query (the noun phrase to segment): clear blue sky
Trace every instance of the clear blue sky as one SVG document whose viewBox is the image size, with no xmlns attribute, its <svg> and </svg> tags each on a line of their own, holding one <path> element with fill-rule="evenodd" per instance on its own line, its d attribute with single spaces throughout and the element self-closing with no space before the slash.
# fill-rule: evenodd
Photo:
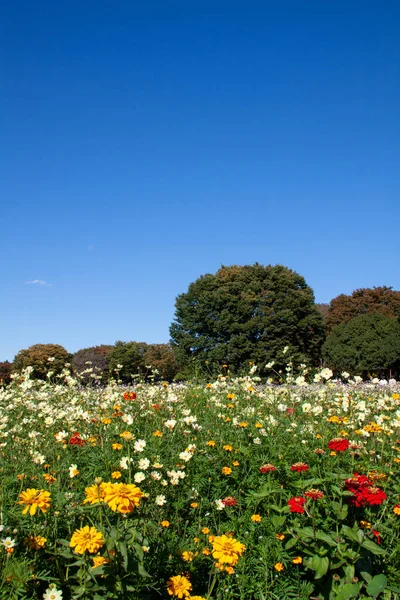
<svg viewBox="0 0 400 600">
<path fill-rule="evenodd" d="M 400 290 L 399 247 L 400 78 L 399 1 L 320 0 L 238 1 L 230 0 L 131 1 L 17 0 L 4 3 L 0 13 L 1 229 L 0 360 L 11 359 L 17 351 L 34 343 L 60 343 L 70 351 L 97 344 L 126 340 L 168 342 L 175 297 L 200 275 L 216 271 L 223 264 L 283 264 L 303 274 L 320 303 L 363 286 L 388 285 Z"/>
</svg>

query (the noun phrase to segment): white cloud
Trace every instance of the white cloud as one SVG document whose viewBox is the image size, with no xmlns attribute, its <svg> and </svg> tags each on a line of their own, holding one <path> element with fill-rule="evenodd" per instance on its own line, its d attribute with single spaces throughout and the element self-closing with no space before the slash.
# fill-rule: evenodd
<svg viewBox="0 0 400 600">
<path fill-rule="evenodd" d="M 43 280 L 36 279 L 34 280 L 26 281 L 25 284 L 41 285 L 42 286 L 50 287 L 53 284 L 47 283 L 47 282 Z"/>
</svg>

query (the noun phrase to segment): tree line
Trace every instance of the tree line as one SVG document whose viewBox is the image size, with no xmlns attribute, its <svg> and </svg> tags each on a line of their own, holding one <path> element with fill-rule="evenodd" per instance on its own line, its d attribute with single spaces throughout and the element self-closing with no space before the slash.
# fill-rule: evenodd
<svg viewBox="0 0 400 600">
<path fill-rule="evenodd" d="M 214 274 L 203 275 L 189 285 L 187 292 L 178 295 L 175 304 L 175 316 L 170 328 L 170 344 L 148 344 L 144 342 L 117 342 L 113 345 L 103 345 L 82 349 L 71 355 L 59 344 L 37 344 L 19 352 L 12 363 L 6 361 L 0 364 L 0 378 L 5 382 L 10 381 L 11 373 L 32 365 L 34 378 L 46 378 L 50 370 L 55 377 L 68 363 L 73 374 L 79 374 L 83 382 L 98 381 L 105 383 L 110 377 L 117 377 L 126 384 L 136 377 L 155 378 L 169 381 L 190 378 L 196 370 L 211 373 L 223 365 L 233 373 L 238 373 L 250 363 L 258 365 L 260 375 L 269 375 L 267 364 L 274 363 L 274 370 L 284 370 L 289 359 L 295 364 L 304 364 L 311 368 L 329 366 L 337 375 L 343 371 L 364 376 L 400 376 L 400 292 L 386 286 L 356 289 L 351 295 L 341 294 L 327 304 L 316 304 L 313 291 L 302 276 L 282 265 L 264 265 L 256 264 L 243 266 L 223 266 Z"/>
</svg>

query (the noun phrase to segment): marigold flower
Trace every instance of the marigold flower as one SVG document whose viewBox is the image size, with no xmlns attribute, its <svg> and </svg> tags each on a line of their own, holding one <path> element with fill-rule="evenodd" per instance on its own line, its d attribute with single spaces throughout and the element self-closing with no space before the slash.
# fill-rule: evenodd
<svg viewBox="0 0 400 600">
<path fill-rule="evenodd" d="M 107 483 L 105 486 L 105 493 L 104 500 L 113 511 L 125 514 L 133 512 L 134 508 L 139 506 L 140 500 L 145 494 L 138 487 L 133 484 L 115 483 Z"/>
<path fill-rule="evenodd" d="M 92 558 L 93 564 L 92 569 L 96 568 L 105 564 L 107 564 L 111 561 L 109 559 L 103 556 L 96 556 Z"/>
<path fill-rule="evenodd" d="M 281 533 L 277 533 L 275 536 L 276 539 L 280 541 L 283 541 L 284 540 L 286 536 L 285 535 Z"/>
<path fill-rule="evenodd" d="M 136 393 L 134 392 L 125 392 L 123 395 L 124 400 L 135 400 L 137 397 Z"/>
<path fill-rule="evenodd" d="M 153 434 L 154 437 L 163 437 L 163 433 L 159 430 L 156 430 Z"/>
<path fill-rule="evenodd" d="M 268 463 L 263 465 L 259 468 L 260 472 L 264 474 L 270 472 L 276 471 L 277 470 L 275 466 L 271 464 Z"/>
<path fill-rule="evenodd" d="M 243 553 L 246 549 L 245 545 L 233 538 L 223 535 L 215 538 L 212 544 L 213 548 L 212 554 L 213 558 L 221 563 L 226 563 L 232 566 L 236 564 Z"/>
<path fill-rule="evenodd" d="M 305 498 L 301 497 L 294 497 L 290 499 L 289 498 L 288 504 L 290 508 L 290 512 L 293 513 L 297 513 L 301 514 L 305 512 L 304 506 L 305 502 Z"/>
<path fill-rule="evenodd" d="M 216 444 L 217 443 L 213 440 L 209 440 L 206 444 L 208 446 L 214 447 Z"/>
<path fill-rule="evenodd" d="M 232 466 L 236 467 L 240 465 L 239 461 L 235 460 L 234 462 L 233 460 Z"/>
<path fill-rule="evenodd" d="M 135 436 L 129 431 L 125 431 L 121 433 L 120 432 L 119 436 L 127 441 L 129 441 L 133 440 Z"/>
<path fill-rule="evenodd" d="M 165 528 L 168 528 L 170 526 L 170 522 L 168 520 L 164 520 L 161 522 L 161 526 Z"/>
<path fill-rule="evenodd" d="M 203 555 L 209 556 L 211 553 L 209 549 L 208 548 L 204 548 L 202 552 Z"/>
<path fill-rule="evenodd" d="M 122 477 L 122 475 L 120 471 L 114 471 L 113 473 L 112 471 L 111 477 L 114 479 L 118 479 Z"/>
<path fill-rule="evenodd" d="M 225 566 L 225 571 L 230 575 L 234 574 L 234 570 L 233 567 L 229 566 Z M 189 599 L 192 600 L 192 599 L 193 598 Z"/>
<path fill-rule="evenodd" d="M 296 556 L 298 557 L 293 558 L 292 561 L 293 564 L 302 564 L 303 560 L 301 556 Z"/>
<path fill-rule="evenodd" d="M 210 529 L 207 527 L 203 527 L 201 531 L 202 533 L 206 535 L 210 533 Z"/>
<path fill-rule="evenodd" d="M 191 508 L 195 509 L 198 508 L 198 504 L 197 502 L 193 502 L 190 504 Z"/>
<path fill-rule="evenodd" d="M 43 477 L 48 484 L 52 484 L 57 481 L 55 477 L 50 474 L 44 472 Z"/>
<path fill-rule="evenodd" d="M 170 578 L 167 583 L 167 591 L 170 596 L 175 596 L 180 600 L 189 596 L 190 596 L 190 592 L 192 588 L 192 585 L 189 580 L 184 576 L 178 575 Z"/>
<path fill-rule="evenodd" d="M 222 474 L 226 475 L 230 475 L 232 472 L 232 468 L 226 466 L 224 467 L 223 467 L 221 471 L 222 471 Z"/>
<path fill-rule="evenodd" d="M 314 500 L 320 499 L 324 498 L 324 495 L 322 491 L 315 489 L 310 489 L 304 493 L 305 496 Z"/>
<path fill-rule="evenodd" d="M 39 508 L 43 514 L 47 511 L 51 504 L 51 497 L 49 492 L 41 489 L 29 488 L 19 494 L 20 500 L 17 504 L 26 505 L 21 514 L 26 514 L 29 512 L 31 516 L 35 515 L 38 508 Z"/>
<path fill-rule="evenodd" d="M 276 571 L 280 572 L 284 570 L 284 565 L 280 562 L 279 562 L 275 564 L 274 567 Z"/>
<path fill-rule="evenodd" d="M 261 515 L 257 514 L 253 514 L 251 517 L 251 521 L 254 522 L 261 522 L 262 520 L 262 519 Z"/>
<path fill-rule="evenodd" d="M 112 449 L 115 450 L 121 450 L 123 447 L 124 446 L 120 443 L 113 443 L 112 445 Z"/>
<path fill-rule="evenodd" d="M 223 446 L 223 448 L 225 451 L 232 452 L 233 450 L 233 446 L 229 444 L 227 444 Z"/>
<path fill-rule="evenodd" d="M 46 544 L 47 540 L 46 538 L 38 535 L 36 536 L 32 536 L 32 535 L 24 539 L 24 544 L 30 548 L 32 550 L 38 550 L 44 548 Z"/>
<path fill-rule="evenodd" d="M 400 516 L 400 504 L 396 504 L 393 508 L 394 515 L 395 514 L 399 516 Z"/>
<path fill-rule="evenodd" d="M 85 488 L 86 497 L 83 504 L 89 503 L 92 505 L 103 502 L 104 501 L 106 484 L 103 481 L 99 484 L 95 484 L 89 487 Z"/>
<path fill-rule="evenodd" d="M 333 439 L 329 441 L 328 446 L 329 449 L 336 452 L 340 452 L 344 451 L 348 449 L 350 444 L 348 440 L 344 438 L 340 437 Z"/>
<path fill-rule="evenodd" d="M 192 561 L 194 557 L 194 553 L 190 551 L 185 551 L 183 552 L 182 553 L 182 559 L 186 562 L 192 562 Z"/>
<path fill-rule="evenodd" d="M 302 471 L 308 471 L 309 467 L 308 464 L 301 462 L 296 462 L 298 463 L 294 463 L 290 468 L 291 471 L 301 472 Z"/>
<path fill-rule="evenodd" d="M 70 547 L 74 548 L 75 552 L 79 554 L 83 554 L 87 549 L 89 553 L 96 553 L 104 544 L 104 539 L 102 533 L 94 527 L 86 526 L 82 528 L 75 531 L 72 536 L 70 542 Z"/>
</svg>

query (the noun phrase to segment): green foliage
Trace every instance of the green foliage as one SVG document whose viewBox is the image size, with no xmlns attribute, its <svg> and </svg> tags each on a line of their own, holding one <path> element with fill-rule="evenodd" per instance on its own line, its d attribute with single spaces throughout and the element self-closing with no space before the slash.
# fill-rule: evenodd
<svg viewBox="0 0 400 600">
<path fill-rule="evenodd" d="M 5 385 L 6 385 L 11 382 L 12 365 L 13 364 L 8 361 L 3 361 L 5 362 L 0 362 L 0 385 L 4 384 Z"/>
<path fill-rule="evenodd" d="M 93 375 L 99 378 L 103 383 L 107 381 L 109 374 L 109 355 L 114 346 L 111 345 L 102 345 L 98 346 L 82 349 L 75 353 L 72 360 L 73 371 L 77 374 L 82 374 L 82 379 L 87 383 L 94 380 Z M 84 373 L 82 372 L 90 370 L 91 368 L 93 371 Z"/>
<path fill-rule="evenodd" d="M 27 367 L 33 367 L 33 378 L 41 379 L 45 379 L 50 370 L 55 375 L 60 373 L 72 357 L 63 346 L 56 344 L 35 344 L 26 349 L 21 350 L 14 358 L 13 366 L 13 370 L 18 372 Z"/>
<path fill-rule="evenodd" d="M 313 291 L 306 283 L 303 277 L 283 266 L 264 266 L 257 263 L 251 266 L 237 266 L 223 267 L 214 275 L 208 274 L 201 277 L 190 285 L 187 292 L 177 296 L 175 319 L 170 328 L 171 339 L 177 350 L 178 359 L 187 364 L 193 359 L 218 363 L 227 363 L 232 371 L 237 371 L 250 360 L 262 367 L 273 359 L 279 367 L 286 363 L 284 348 L 288 345 L 290 354 L 296 361 L 303 362 L 309 359 L 314 365 L 318 361 L 324 336 L 323 318 L 315 307 Z"/>
<path fill-rule="evenodd" d="M 108 355 L 110 376 L 115 376 L 117 370 L 119 373 L 119 379 L 124 383 L 132 382 L 133 376 L 138 375 L 138 374 L 144 376 L 147 371 L 146 366 L 146 353 L 149 346 L 143 342 L 127 342 L 117 341 L 115 345 Z M 121 364 L 121 368 L 117 366 Z"/>
<path fill-rule="evenodd" d="M 328 332 L 332 331 L 337 326 L 347 322 L 357 316 L 365 314 L 379 314 L 391 318 L 400 318 L 400 291 L 395 291 L 390 287 L 383 286 L 371 288 L 363 288 L 355 290 L 351 295 L 342 294 L 332 300 L 326 317 L 326 324 Z"/>
<path fill-rule="evenodd" d="M 149 344 L 147 347 L 145 357 L 145 366 L 157 370 L 157 377 L 165 380 L 172 381 L 178 372 L 179 370 L 179 365 L 176 358 L 174 348 L 169 344 Z"/>
<path fill-rule="evenodd" d="M 372 372 L 379 373 L 385 369 L 394 368 L 400 361 L 400 325 L 396 320 L 377 314 L 369 314 L 356 317 L 348 322 L 338 326 L 330 333 L 323 347 L 323 353 L 328 365 L 337 370 L 346 370 L 352 373 Z"/>
</svg>

